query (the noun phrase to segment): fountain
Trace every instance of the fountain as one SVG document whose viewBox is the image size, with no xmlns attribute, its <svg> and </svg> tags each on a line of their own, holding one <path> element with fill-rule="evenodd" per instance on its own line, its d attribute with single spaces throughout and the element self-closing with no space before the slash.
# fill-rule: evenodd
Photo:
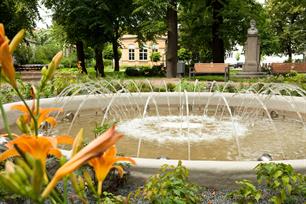
<svg viewBox="0 0 306 204">
<path fill-rule="evenodd" d="M 191 178 L 205 185 L 212 185 L 220 187 L 230 185 L 236 180 L 242 178 L 251 178 L 254 174 L 253 168 L 259 163 L 258 158 L 262 155 L 270 155 L 273 160 L 291 164 L 296 170 L 306 172 L 306 147 L 306 128 L 305 124 L 306 114 L 306 91 L 291 85 L 269 84 L 255 84 L 243 90 L 237 92 L 231 83 L 220 85 L 214 82 L 206 86 L 196 81 L 188 87 L 182 82 L 175 92 L 170 92 L 168 85 L 164 82 L 160 84 L 158 89 L 154 88 L 150 81 L 139 84 L 133 81 L 103 81 L 99 82 L 91 82 L 80 85 L 67 87 L 58 98 L 41 99 L 42 107 L 55 106 L 63 107 L 66 112 L 58 115 L 59 120 L 63 119 L 55 131 L 75 135 L 80 127 L 84 127 L 89 140 L 94 137 L 93 128 L 97 126 L 116 123 L 118 129 L 127 136 L 117 144 L 120 153 L 129 156 L 135 157 L 137 164 L 133 169 L 133 175 L 139 181 L 154 173 L 164 163 L 176 165 L 178 160 L 184 160 L 183 164 L 191 170 Z M 12 104 L 6 104 L 5 108 L 9 116 L 9 122 L 13 124 L 17 116 L 16 112 L 8 110 Z M 74 115 L 74 119 L 65 120 L 66 115 Z M 226 90 L 231 90 L 238 93 L 227 93 Z"/>
</svg>

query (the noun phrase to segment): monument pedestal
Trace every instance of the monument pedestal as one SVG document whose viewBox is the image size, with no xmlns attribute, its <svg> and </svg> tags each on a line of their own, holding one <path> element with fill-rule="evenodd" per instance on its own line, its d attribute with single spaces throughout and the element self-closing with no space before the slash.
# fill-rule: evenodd
<svg viewBox="0 0 306 204">
<path fill-rule="evenodd" d="M 261 72 L 260 61 L 260 43 L 258 33 L 258 31 L 256 27 L 256 22 L 253 20 L 251 20 L 250 25 L 251 27 L 248 29 L 247 40 L 245 44 L 245 53 L 246 51 L 245 59 L 245 63 L 241 72 L 237 73 L 236 77 L 247 77 L 251 78 L 256 77 L 261 77 L 266 75 L 266 73 L 265 72 Z"/>
<path fill-rule="evenodd" d="M 238 72 L 235 76 L 235 77 L 240 78 L 255 78 L 264 77 L 268 74 L 265 72 L 254 72 L 240 71 L 242 72 Z"/>
</svg>

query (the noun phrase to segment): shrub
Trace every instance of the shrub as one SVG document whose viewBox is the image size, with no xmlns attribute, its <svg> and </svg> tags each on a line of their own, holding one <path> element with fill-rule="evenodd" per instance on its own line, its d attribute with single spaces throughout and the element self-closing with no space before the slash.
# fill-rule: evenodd
<svg viewBox="0 0 306 204">
<path fill-rule="evenodd" d="M 159 52 L 152 52 L 150 57 L 151 61 L 156 62 L 160 61 L 161 55 Z"/>
<path fill-rule="evenodd" d="M 285 201 L 295 199 L 291 196 L 296 195 L 306 197 L 306 177 L 300 174 L 295 172 L 292 166 L 286 164 L 280 163 L 261 163 L 255 168 L 257 176 L 258 183 L 262 183 L 266 184 L 268 188 L 272 190 L 274 195 L 271 197 L 270 201 L 277 204 L 287 202 Z"/>
<path fill-rule="evenodd" d="M 174 203 L 200 203 L 202 199 L 201 192 L 200 194 L 200 189 L 197 185 L 193 184 L 188 181 L 188 175 L 189 173 L 187 168 L 182 165 L 180 160 L 177 167 L 166 165 L 162 166 L 159 174 L 152 176 L 143 188 L 139 188 L 134 194 L 134 198 L 138 199 L 142 199 L 151 203 L 163 204 Z"/>
<path fill-rule="evenodd" d="M 150 77 L 157 76 L 161 76 L 159 77 L 165 76 L 165 71 L 161 65 L 157 66 L 152 66 L 152 68 L 145 68 L 143 71 L 143 76 Z"/>
<path fill-rule="evenodd" d="M 108 44 L 103 50 L 103 57 L 106 59 L 113 60 L 114 58 L 113 50 L 112 45 L 113 44 Z M 122 54 L 121 50 L 119 49 L 118 48 L 119 59 L 121 58 Z"/>
<path fill-rule="evenodd" d="M 110 66 L 112 66 L 112 60 L 110 59 L 105 59 L 103 60 L 104 64 L 105 67 Z"/>
<path fill-rule="evenodd" d="M 139 69 L 137 68 L 131 67 L 127 67 L 125 71 L 125 74 L 128 76 L 141 76 L 141 73 Z"/>
<path fill-rule="evenodd" d="M 14 58 L 15 58 L 17 64 L 28 64 L 32 63 L 33 57 L 33 49 L 29 46 L 28 46 L 25 44 L 21 44 L 16 50 L 14 54 Z"/>
<path fill-rule="evenodd" d="M 127 67 L 125 71 L 125 74 L 128 76 L 143 76 L 147 77 L 160 76 L 160 77 L 165 76 L 165 71 L 161 65 L 157 66 L 152 66 L 152 68 L 143 66 L 144 67 Z"/>
<path fill-rule="evenodd" d="M 77 57 L 75 52 L 72 52 L 71 54 L 65 57 L 64 56 L 61 62 L 61 63 L 63 66 L 64 67 L 69 68 L 78 66 L 77 65 Z"/>
<path fill-rule="evenodd" d="M 257 178 L 258 184 L 262 184 L 264 189 L 266 190 L 262 192 L 256 189 L 256 188 L 253 184 L 246 180 L 241 181 L 236 183 L 241 184 L 241 188 L 228 194 L 227 196 L 236 200 L 240 203 L 253 203 L 257 202 L 261 198 L 267 198 L 270 202 L 275 204 L 288 203 L 300 203 L 301 199 L 306 198 L 306 177 L 300 174 L 295 172 L 292 166 L 286 164 L 280 163 L 261 163 L 255 167 Z"/>
<path fill-rule="evenodd" d="M 262 193 L 261 191 L 256 189 L 256 188 L 250 181 L 246 180 L 242 180 L 242 181 L 235 182 L 240 185 L 240 187 L 239 189 L 234 191 L 227 194 L 227 197 L 231 198 L 242 204 L 247 203 L 253 203 L 257 202 L 261 199 L 262 195 Z"/>
<path fill-rule="evenodd" d="M 298 73 L 294 70 L 290 70 L 290 72 L 286 74 L 286 77 L 294 77 L 298 75 Z"/>
<path fill-rule="evenodd" d="M 187 62 L 185 61 L 190 61 L 192 57 L 192 53 L 186 49 L 184 48 L 180 48 L 178 51 L 178 59 Z"/>
</svg>

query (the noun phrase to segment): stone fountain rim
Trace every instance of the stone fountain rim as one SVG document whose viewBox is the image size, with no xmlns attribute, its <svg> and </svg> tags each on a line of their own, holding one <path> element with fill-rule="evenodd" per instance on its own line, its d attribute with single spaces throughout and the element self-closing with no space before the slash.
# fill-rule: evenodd
<svg viewBox="0 0 306 204">
<path fill-rule="evenodd" d="M 201 160 L 182 160 L 183 165 L 189 169 L 191 173 L 190 175 L 191 179 L 201 184 L 210 185 L 217 187 L 221 187 L 224 185 L 231 185 L 235 180 L 244 178 L 249 179 L 254 179 L 255 172 L 254 168 L 261 162 L 257 161 L 223 161 Z M 177 166 L 178 160 L 149 159 L 143 158 L 134 158 L 137 164 L 133 169 L 132 174 L 133 179 L 136 183 L 139 178 L 144 180 L 153 174 L 155 174 L 162 165 L 167 164 Z M 177 97 L 185 93 L 177 93 L 173 92 L 169 93 L 160 93 L 151 92 L 147 93 L 130 93 L 110 94 L 102 95 L 109 100 L 115 95 L 118 97 L 136 96 L 143 97 L 147 97 L 150 95 L 158 96 Z M 279 162 L 289 164 L 295 169 L 300 172 L 306 173 L 306 159 L 301 159 L 297 160 L 289 160 L 271 161 L 274 162 Z M 5 104 L 4 108 L 8 115 L 9 123 L 11 124 L 15 122 L 17 115 L 16 111 L 11 111 L 10 107 L 16 104 L 20 104 L 20 102 L 15 102 L 13 103 Z M 101 95 L 86 96 L 82 95 L 70 97 L 66 97 L 71 102 L 75 102 L 78 106 L 85 96 L 88 101 L 97 98 L 101 99 Z M 42 107 L 54 106 L 54 105 L 58 106 L 59 98 L 47 98 L 41 100 Z M 297 103 L 302 104 L 306 103 L 306 100 L 302 97 L 286 97 L 289 99 L 293 99 L 297 101 Z M 221 94 L 219 93 L 189 93 L 187 94 L 197 96 L 199 95 L 208 96 Z M 239 95 L 235 93 L 221 93 L 226 97 L 231 97 Z M 285 96 L 270 96 L 274 100 L 280 100 Z M 301 113 L 306 113 L 306 105 L 304 110 L 303 108 Z M 69 109 L 75 109 L 74 107 L 69 105 Z M 243 94 L 243 97 L 248 97 L 248 94 Z M 258 97 L 268 97 L 263 95 Z M 0 123 L 0 128 L 4 125 Z M 32 100 L 27 102 L 31 104 Z M 92 103 L 96 105 L 98 103 Z"/>
</svg>

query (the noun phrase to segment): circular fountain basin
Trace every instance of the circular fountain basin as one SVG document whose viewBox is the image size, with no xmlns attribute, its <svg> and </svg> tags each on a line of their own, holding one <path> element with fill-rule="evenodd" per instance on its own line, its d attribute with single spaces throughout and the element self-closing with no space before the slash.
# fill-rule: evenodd
<svg viewBox="0 0 306 204">
<path fill-rule="evenodd" d="M 118 118 L 126 116 L 128 112 L 139 112 L 140 117 L 119 121 L 118 126 L 118 130 L 138 138 L 141 146 L 141 141 L 146 141 L 148 134 L 152 133 L 150 129 L 155 130 L 160 133 L 165 132 L 160 130 L 176 131 L 179 130 L 186 133 L 184 137 L 170 137 L 169 134 L 152 136 L 149 140 L 161 143 L 170 140 L 174 140 L 180 143 L 195 142 L 201 140 L 204 142 L 215 139 L 206 137 L 197 137 L 197 130 L 203 126 L 203 123 L 207 129 L 207 124 L 211 124 L 209 129 L 211 137 L 218 135 L 218 139 L 222 138 L 233 142 L 233 147 L 239 148 L 239 138 L 243 136 L 247 128 L 244 123 L 236 123 L 234 119 L 240 110 L 240 116 L 246 117 L 247 113 L 256 111 L 261 114 L 266 115 L 267 121 L 273 120 L 275 116 L 280 117 L 290 117 L 294 123 L 300 124 L 304 129 L 302 135 L 304 138 L 306 130 L 303 122 L 306 118 L 306 103 L 305 98 L 300 97 L 273 96 L 248 94 L 214 93 L 119 93 L 113 94 L 78 96 L 58 98 L 41 99 L 41 107 L 63 107 L 66 112 L 74 112 L 76 116 L 85 110 L 96 110 L 98 116 L 99 112 L 103 113 L 99 123 L 103 123 L 116 116 Z M 220 187 L 232 185 L 235 180 L 244 178 L 251 179 L 255 177 L 254 168 L 259 162 L 255 161 L 223 161 L 220 159 L 212 161 L 183 158 L 183 165 L 190 169 L 190 175 L 191 179 L 201 184 L 208 186 Z M 141 151 L 135 149 L 135 159 L 137 164 L 132 171 L 132 177 L 137 182 L 141 182 L 149 176 L 155 173 L 164 164 L 177 165 L 178 159 L 168 159 L 142 158 Z M 284 160 L 274 161 L 290 164 L 298 171 L 306 174 L 306 161 L 305 157 L 293 160 L 285 158 Z M 13 125 L 19 113 L 15 111 L 10 111 L 10 106 L 17 103 L 5 104 L 5 109 L 8 115 L 8 122 Z M 164 115 L 161 113 L 157 114 L 159 107 L 172 108 L 178 108 L 179 115 Z M 204 113 L 207 107 L 211 107 L 217 110 L 212 117 L 207 117 Z M 228 117 L 232 120 L 220 120 L 220 116 L 225 118 Z M 120 110 L 119 113 L 113 114 L 114 110 Z M 201 114 L 196 116 L 194 112 L 199 112 L 200 110 Z M 228 129 L 235 129 L 235 134 Z M 69 126 L 69 129 L 74 130 L 73 126 Z M 218 119 L 217 124 L 212 121 Z M 249 119 L 254 115 L 248 115 Z M 76 125 L 81 127 L 83 123 Z M 0 123 L 0 128 L 4 125 Z"/>
</svg>

